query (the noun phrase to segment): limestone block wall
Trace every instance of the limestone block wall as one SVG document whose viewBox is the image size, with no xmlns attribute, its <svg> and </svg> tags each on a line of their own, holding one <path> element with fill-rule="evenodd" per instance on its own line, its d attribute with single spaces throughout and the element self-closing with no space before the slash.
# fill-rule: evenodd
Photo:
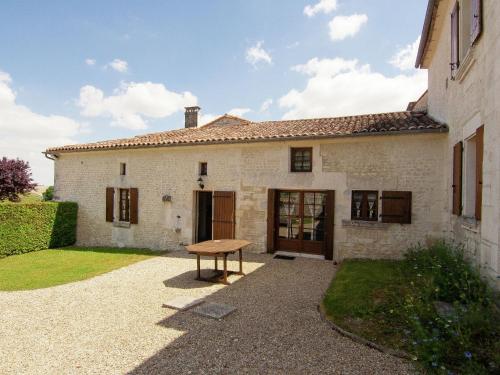
<svg viewBox="0 0 500 375">
<path fill-rule="evenodd" d="M 446 213 L 445 184 L 442 175 L 446 134 L 424 134 L 407 136 L 372 136 L 325 140 L 201 146 L 190 146 L 91 152 L 63 153 L 55 163 L 55 194 L 57 199 L 76 201 L 79 205 L 77 243 L 83 246 L 128 246 L 161 249 L 179 248 L 194 241 L 195 215 L 194 191 L 199 190 L 197 181 L 199 162 L 208 162 L 208 172 L 204 190 L 227 190 L 236 192 L 236 236 L 253 242 L 251 251 L 265 252 L 267 225 L 267 192 L 269 188 L 284 189 L 328 189 L 336 191 L 334 242 L 334 257 L 338 260 L 348 257 L 392 258 L 399 257 L 408 246 L 446 235 L 444 221 Z M 352 189 L 387 190 L 408 190 L 413 192 L 413 217 L 410 225 L 392 224 L 357 226 L 349 221 Z M 134 187 L 139 190 L 139 223 L 126 229 L 105 221 L 105 187 L 125 188 Z M 313 171 L 309 173 L 289 173 L 290 147 L 313 147 Z M 119 176 L 119 163 L 127 163 L 127 176 Z M 163 202 L 161 197 L 166 194 L 172 195 L 172 202 Z M 175 230 L 179 225 L 180 233 Z"/>
<path fill-rule="evenodd" d="M 443 173 L 446 178 L 450 236 L 456 240 L 465 243 L 470 253 L 482 268 L 484 273 L 500 288 L 500 73 L 500 3 L 496 0 L 483 0 L 483 31 L 481 37 L 469 52 L 467 58 L 463 60 L 461 73 L 455 81 L 450 78 L 450 15 L 455 1 L 448 0 L 440 2 L 438 14 L 443 15 L 436 26 L 436 32 L 432 38 L 438 41 L 430 52 L 432 57 L 429 68 L 429 88 L 428 108 L 431 116 L 448 124 L 450 128 Z M 451 216 L 452 154 L 452 149 L 455 144 L 468 138 L 480 125 L 484 125 L 483 193 L 482 210 L 482 218 L 480 222 L 476 222 L 470 218 Z"/>
</svg>

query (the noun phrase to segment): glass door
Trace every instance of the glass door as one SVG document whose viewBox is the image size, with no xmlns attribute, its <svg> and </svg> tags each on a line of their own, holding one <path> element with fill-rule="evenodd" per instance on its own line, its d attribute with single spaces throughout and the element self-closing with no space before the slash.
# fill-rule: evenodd
<svg viewBox="0 0 500 375">
<path fill-rule="evenodd" d="M 278 229 L 278 249 L 285 251 L 310 253 L 319 255 L 324 253 L 326 198 L 326 192 L 304 191 L 279 191 L 279 209 L 277 213 L 279 217 L 277 221 Z"/>
</svg>

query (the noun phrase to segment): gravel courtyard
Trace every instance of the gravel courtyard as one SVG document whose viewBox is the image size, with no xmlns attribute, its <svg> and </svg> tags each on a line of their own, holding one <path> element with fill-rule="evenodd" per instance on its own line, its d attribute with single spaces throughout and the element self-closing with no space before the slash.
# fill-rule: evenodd
<svg viewBox="0 0 500 375">
<path fill-rule="evenodd" d="M 231 286 L 195 281 L 196 260 L 183 252 L 173 252 L 166 255 L 148 260 L 84 281 L 40 290 L 16 292 L 0 292 L 0 374 L 210 374 L 316 374 L 320 373 L 363 374 L 398 374 L 412 372 L 409 364 L 356 343 L 335 333 L 321 319 L 316 308 L 336 269 L 330 262 L 306 259 L 278 260 L 266 255 L 244 254 L 246 277 L 230 276 Z M 186 295 L 205 297 L 205 301 L 225 303 L 236 307 L 237 311 L 220 321 L 199 316 L 190 311 L 180 312 L 161 306 L 173 297 Z M 213 259 L 201 262 L 203 268 L 213 268 Z M 237 262 L 233 259 L 229 264 L 230 269 L 237 269 Z"/>
</svg>

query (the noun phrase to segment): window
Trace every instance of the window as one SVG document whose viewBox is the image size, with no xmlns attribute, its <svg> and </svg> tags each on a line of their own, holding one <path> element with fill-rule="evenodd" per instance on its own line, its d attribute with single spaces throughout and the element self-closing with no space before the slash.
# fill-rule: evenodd
<svg viewBox="0 0 500 375">
<path fill-rule="evenodd" d="M 291 172 L 312 172 L 312 148 L 291 148 Z"/>
<path fill-rule="evenodd" d="M 374 221 L 378 221 L 378 191 L 352 191 L 351 218 L 353 220 Z"/>
<path fill-rule="evenodd" d="M 482 25 L 482 0 L 461 0 L 456 2 L 455 6 L 451 14 L 451 64 L 452 76 L 454 78 L 459 67 L 464 60 L 471 47 L 476 41 L 481 33 Z"/>
<path fill-rule="evenodd" d="M 125 222 L 129 222 L 130 220 L 130 199 L 129 189 L 119 189 L 119 220 Z"/>
<path fill-rule="evenodd" d="M 483 148 L 483 137 L 484 127 L 481 127 L 476 130 L 476 133 L 465 141 L 464 154 L 464 178 L 463 182 L 464 196 L 464 205 L 463 212 L 466 217 L 476 218 L 477 220 L 481 220 L 482 198 L 482 182 Z"/>
<path fill-rule="evenodd" d="M 120 163 L 120 175 L 124 176 L 125 174 L 126 176 L 126 163 Z"/>
<path fill-rule="evenodd" d="M 207 176 L 208 174 L 208 166 L 207 162 L 200 162 L 199 165 L 199 175 L 202 176 Z"/>
</svg>

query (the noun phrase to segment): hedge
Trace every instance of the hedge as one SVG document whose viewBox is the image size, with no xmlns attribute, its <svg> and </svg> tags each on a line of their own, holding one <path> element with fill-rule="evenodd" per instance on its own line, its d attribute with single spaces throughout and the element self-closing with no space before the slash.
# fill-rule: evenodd
<svg viewBox="0 0 500 375">
<path fill-rule="evenodd" d="M 26 204 L 19 203 L 13 204 L 0 204 L 0 258 L 10 255 L 23 253 L 51 248 L 66 246 L 74 244 L 76 240 L 77 204 L 73 202 L 42 202 L 44 203 Z"/>
</svg>

